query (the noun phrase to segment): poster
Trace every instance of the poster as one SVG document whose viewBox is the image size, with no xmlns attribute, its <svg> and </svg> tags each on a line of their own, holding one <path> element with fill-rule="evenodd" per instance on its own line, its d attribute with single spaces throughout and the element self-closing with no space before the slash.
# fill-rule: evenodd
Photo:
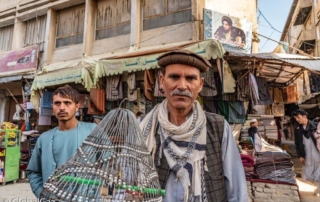
<svg viewBox="0 0 320 202">
<path fill-rule="evenodd" d="M 238 18 L 234 17 L 207 9 L 204 9 L 204 39 L 215 39 L 219 40 L 222 44 L 226 51 L 236 51 L 240 52 L 251 53 L 252 39 L 252 23 L 248 19 L 244 18 Z"/>
<path fill-rule="evenodd" d="M 37 45 L 33 46 L 32 46 L 15 50 L 9 51 L 7 55 L 0 57 L 0 72 L 6 72 L 4 73 L 13 72 L 17 72 L 29 70 L 36 70 L 38 61 L 38 55 L 39 49 Z"/>
</svg>

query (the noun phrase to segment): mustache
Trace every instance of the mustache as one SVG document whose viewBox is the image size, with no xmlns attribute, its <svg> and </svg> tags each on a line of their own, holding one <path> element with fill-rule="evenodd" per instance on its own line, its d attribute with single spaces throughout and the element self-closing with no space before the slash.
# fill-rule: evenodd
<svg viewBox="0 0 320 202">
<path fill-rule="evenodd" d="M 58 112 L 58 115 L 63 114 L 69 114 L 66 112 Z"/>
<path fill-rule="evenodd" d="M 187 90 L 184 91 L 177 89 L 171 92 L 171 96 L 178 95 L 182 96 L 186 96 L 190 98 L 192 98 L 192 93 L 191 92 Z"/>
</svg>

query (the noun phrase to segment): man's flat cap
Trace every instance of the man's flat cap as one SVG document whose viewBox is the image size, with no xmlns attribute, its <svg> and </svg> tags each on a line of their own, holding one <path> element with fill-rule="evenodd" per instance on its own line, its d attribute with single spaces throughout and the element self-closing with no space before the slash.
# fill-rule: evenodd
<svg viewBox="0 0 320 202">
<path fill-rule="evenodd" d="M 186 50 L 174 50 L 176 51 L 171 51 L 163 54 L 158 57 L 158 65 L 162 67 L 166 67 L 167 65 L 174 64 L 183 64 L 191 66 L 198 68 L 201 72 L 206 72 L 211 66 L 210 62 L 203 57 L 193 52 Z"/>
</svg>

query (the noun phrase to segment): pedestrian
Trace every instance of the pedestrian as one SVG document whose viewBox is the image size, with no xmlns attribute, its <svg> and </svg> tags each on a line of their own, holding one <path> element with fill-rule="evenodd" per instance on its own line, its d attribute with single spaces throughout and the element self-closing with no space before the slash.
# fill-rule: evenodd
<svg viewBox="0 0 320 202">
<path fill-rule="evenodd" d="M 210 68 L 212 68 L 210 63 L 204 58 L 194 53 L 183 50 L 179 50 L 166 53 L 158 57 L 158 64 L 161 68 L 162 72 L 159 77 L 160 81 L 160 86 L 164 92 L 166 99 L 152 110 L 142 121 L 140 125 L 147 144 L 148 149 L 151 153 L 153 159 L 158 173 L 161 187 L 167 191 L 163 199 L 164 202 L 173 201 L 214 201 L 247 202 L 248 200 L 245 175 L 240 156 L 230 126 L 222 116 L 216 114 L 204 112 L 199 103 L 196 99 L 203 86 L 204 80 L 200 73 L 206 72 Z"/>
<path fill-rule="evenodd" d="M 253 141 L 254 148 L 256 152 L 261 152 L 265 151 L 265 150 L 262 143 L 262 138 L 258 133 L 258 123 L 257 119 L 251 119 L 250 122 L 250 128 L 248 129 L 248 133 L 250 137 L 251 139 L 252 137 L 252 143 Z"/>
<path fill-rule="evenodd" d="M 27 168 L 27 175 L 33 192 L 38 199 L 43 188 L 43 185 L 54 171 L 57 168 L 64 164 L 71 156 L 75 154 L 78 148 L 86 138 L 93 130 L 97 124 L 81 122 L 77 120 L 75 115 L 80 106 L 79 101 L 79 93 L 71 87 L 66 85 L 66 86 L 61 87 L 54 91 L 52 101 L 53 112 L 58 121 L 58 126 L 49 131 L 43 133 L 38 139 Z"/>
<path fill-rule="evenodd" d="M 305 180 L 318 182 L 318 190 L 314 193 L 318 196 L 320 196 L 319 189 L 320 191 L 320 154 L 317 148 L 317 144 L 314 135 L 317 129 L 317 125 L 315 122 L 308 120 L 308 114 L 305 110 L 297 109 L 292 114 L 295 119 L 299 125 L 295 130 L 294 137 L 295 135 L 295 143 L 297 154 L 302 165 L 303 179 Z"/>
</svg>

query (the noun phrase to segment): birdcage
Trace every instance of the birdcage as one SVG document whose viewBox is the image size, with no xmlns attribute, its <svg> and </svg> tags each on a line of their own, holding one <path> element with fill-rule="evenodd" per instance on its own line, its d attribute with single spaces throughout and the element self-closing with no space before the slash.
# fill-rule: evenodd
<svg viewBox="0 0 320 202">
<path fill-rule="evenodd" d="M 53 173 L 45 184 L 40 197 L 42 199 L 61 201 L 82 201 L 95 202 L 99 201 L 113 202 L 120 201 L 151 202 L 162 201 L 162 195 L 166 194 L 160 187 L 157 173 L 152 159 L 146 147 L 145 142 L 135 118 L 131 111 L 124 109 L 116 109 L 109 112 L 106 116 L 78 149 L 75 155 Z"/>
</svg>

